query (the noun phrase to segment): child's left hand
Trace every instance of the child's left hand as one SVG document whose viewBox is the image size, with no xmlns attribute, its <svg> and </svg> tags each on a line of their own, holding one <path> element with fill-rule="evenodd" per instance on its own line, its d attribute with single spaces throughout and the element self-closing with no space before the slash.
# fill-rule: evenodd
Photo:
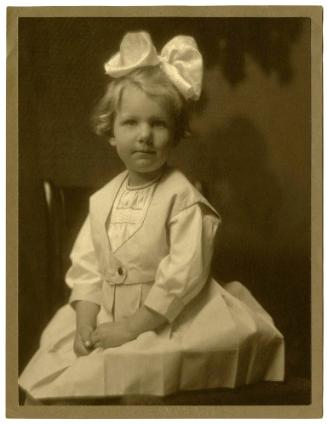
<svg viewBox="0 0 327 425">
<path fill-rule="evenodd" d="M 91 340 L 93 344 L 93 348 L 97 348 L 99 347 L 106 348 L 110 348 L 114 347 L 119 346 L 135 338 L 131 333 L 128 327 L 126 322 L 108 322 L 99 325 L 92 333 Z"/>
</svg>

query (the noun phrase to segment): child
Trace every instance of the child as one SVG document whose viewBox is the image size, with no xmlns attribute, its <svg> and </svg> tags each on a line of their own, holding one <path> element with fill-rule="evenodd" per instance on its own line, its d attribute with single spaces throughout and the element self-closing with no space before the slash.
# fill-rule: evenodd
<svg viewBox="0 0 327 425">
<path fill-rule="evenodd" d="M 69 303 L 60 309 L 42 334 L 40 347 L 20 377 L 19 384 L 32 398 L 97 397 L 142 394 L 163 396 L 181 390 L 222 387 L 233 387 L 262 380 L 282 381 L 284 370 L 284 351 L 283 338 L 267 313 L 240 283 L 234 282 L 221 286 L 209 276 L 216 230 L 221 222 L 219 215 L 209 203 L 188 181 L 181 172 L 167 166 L 167 161 L 174 147 L 187 131 L 186 104 L 200 97 L 202 77 L 202 58 L 192 37 L 177 36 L 166 45 L 159 57 L 148 33 L 127 33 L 122 41 L 119 52 L 105 64 L 106 72 L 112 79 L 95 115 L 94 123 L 98 134 L 105 134 L 127 168 L 90 198 L 89 214 L 77 238 L 71 254 L 72 264 L 66 276 L 67 283 L 72 289 Z"/>
</svg>

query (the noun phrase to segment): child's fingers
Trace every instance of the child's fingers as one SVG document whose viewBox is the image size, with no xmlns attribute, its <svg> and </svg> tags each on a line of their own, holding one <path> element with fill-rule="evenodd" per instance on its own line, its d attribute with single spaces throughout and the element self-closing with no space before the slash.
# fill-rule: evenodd
<svg viewBox="0 0 327 425">
<path fill-rule="evenodd" d="M 82 345 L 79 347 L 79 354 L 83 356 L 86 355 L 90 354 L 89 353 L 87 349 Z"/>
<path fill-rule="evenodd" d="M 92 333 L 92 329 L 84 328 L 79 331 L 80 338 L 85 348 L 91 348 L 92 346 L 92 342 L 91 337 Z"/>
<path fill-rule="evenodd" d="M 81 356 L 88 355 L 89 353 L 89 352 L 85 347 L 82 341 L 76 341 L 76 343 L 74 345 L 74 350 L 77 356 Z"/>
<path fill-rule="evenodd" d="M 92 343 L 90 339 L 89 335 L 86 334 L 82 332 L 78 332 L 77 335 L 77 341 L 79 348 L 79 350 L 82 350 L 82 355 L 90 354 L 89 353 L 89 351 L 92 347 Z"/>
<path fill-rule="evenodd" d="M 79 334 L 81 337 L 83 341 L 90 340 L 91 335 L 92 333 L 92 329 L 90 328 L 85 328 L 87 327 L 79 329 Z"/>
<path fill-rule="evenodd" d="M 91 340 L 92 339 L 85 339 L 81 338 L 81 342 L 83 346 L 86 350 L 86 351 L 90 349 L 91 347 L 92 349 L 93 344 Z"/>
<path fill-rule="evenodd" d="M 90 339 L 92 344 L 94 345 L 98 342 L 100 341 L 100 337 L 97 331 L 95 331 L 91 334 Z"/>
<path fill-rule="evenodd" d="M 98 348 L 99 348 L 103 347 L 102 343 L 100 340 L 98 341 L 93 345 L 95 349 Z"/>
</svg>

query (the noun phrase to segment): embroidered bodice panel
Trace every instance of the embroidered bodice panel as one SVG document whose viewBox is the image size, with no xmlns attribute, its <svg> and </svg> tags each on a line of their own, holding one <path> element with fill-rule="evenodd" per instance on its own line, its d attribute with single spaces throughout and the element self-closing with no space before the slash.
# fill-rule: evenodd
<svg viewBox="0 0 327 425">
<path fill-rule="evenodd" d="M 121 245 L 129 239 L 142 224 L 145 218 L 146 213 L 152 199 L 157 179 L 142 186 L 129 186 L 126 179 L 122 185 L 116 196 L 107 225 L 109 241 L 113 252 L 118 249 Z"/>
</svg>

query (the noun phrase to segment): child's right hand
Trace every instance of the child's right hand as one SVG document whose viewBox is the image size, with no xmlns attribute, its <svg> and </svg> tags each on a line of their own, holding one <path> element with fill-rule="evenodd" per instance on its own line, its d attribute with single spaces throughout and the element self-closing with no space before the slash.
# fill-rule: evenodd
<svg viewBox="0 0 327 425">
<path fill-rule="evenodd" d="M 82 326 L 76 330 L 74 342 L 74 351 L 77 356 L 84 356 L 89 354 L 93 347 L 92 344 L 91 340 L 91 336 L 93 329 L 91 326 Z"/>
</svg>

